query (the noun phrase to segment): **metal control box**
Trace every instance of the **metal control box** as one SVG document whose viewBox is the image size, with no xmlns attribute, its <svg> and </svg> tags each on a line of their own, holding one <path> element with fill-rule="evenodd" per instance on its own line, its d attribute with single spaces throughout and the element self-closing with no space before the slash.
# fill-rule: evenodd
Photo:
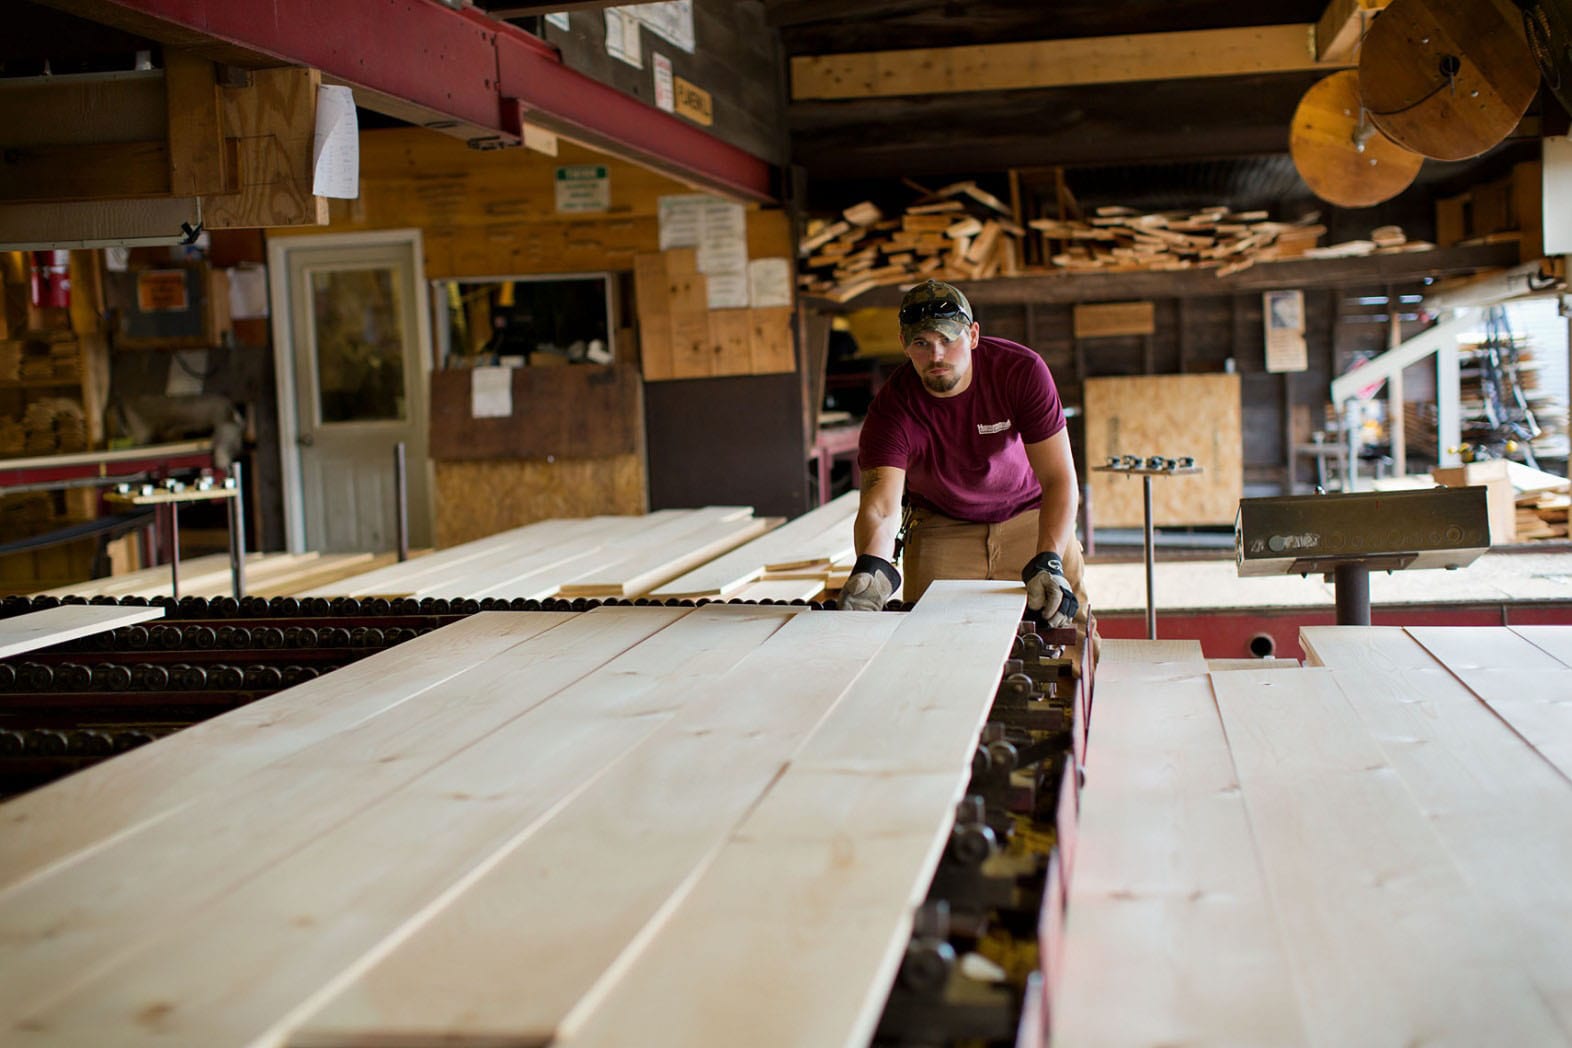
<svg viewBox="0 0 1572 1048">
<path fill-rule="evenodd" d="M 1463 567 L 1488 549 L 1490 540 L 1486 491 L 1482 486 L 1379 492 L 1365 492 L 1242 499 L 1236 518 L 1236 556 L 1240 576 L 1328 573 L 1343 564 L 1361 564 L 1372 570 Z"/>
</svg>

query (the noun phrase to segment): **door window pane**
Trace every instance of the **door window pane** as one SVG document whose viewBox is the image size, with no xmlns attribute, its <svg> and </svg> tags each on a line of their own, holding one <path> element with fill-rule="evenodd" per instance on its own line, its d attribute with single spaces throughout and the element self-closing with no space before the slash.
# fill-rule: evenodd
<svg viewBox="0 0 1572 1048">
<path fill-rule="evenodd" d="M 311 275 L 320 420 L 325 423 L 405 419 L 404 389 L 403 313 L 392 268 L 375 268 L 358 270 L 314 270 Z"/>
</svg>

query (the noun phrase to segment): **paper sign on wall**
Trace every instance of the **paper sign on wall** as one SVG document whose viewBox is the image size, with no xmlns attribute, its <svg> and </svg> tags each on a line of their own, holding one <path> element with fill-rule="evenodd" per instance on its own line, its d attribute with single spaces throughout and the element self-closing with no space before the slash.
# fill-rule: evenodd
<svg viewBox="0 0 1572 1048">
<path fill-rule="evenodd" d="M 661 196 L 658 201 L 659 246 L 662 251 L 686 247 L 697 247 L 701 239 L 704 206 L 710 197 L 700 194 Z"/>
<path fill-rule="evenodd" d="M 792 262 L 786 258 L 762 258 L 750 261 L 748 265 L 749 305 L 755 308 L 764 308 L 790 306 L 792 302 Z"/>
<path fill-rule="evenodd" d="M 606 212 L 610 207 L 609 169 L 602 165 L 569 165 L 556 168 L 556 210 L 561 213 Z"/>
<path fill-rule="evenodd" d="M 338 85 L 319 85 L 317 99 L 317 111 L 313 147 L 313 195 L 353 200 L 358 197 L 359 169 L 358 144 L 358 121 L 351 87 Z"/>
<path fill-rule="evenodd" d="M 608 54 L 637 68 L 643 68 L 639 20 L 620 8 L 607 8 L 605 12 L 606 46 Z"/>
<path fill-rule="evenodd" d="M 664 0 L 666 1 L 631 5 L 621 8 L 631 18 L 641 22 L 658 36 L 688 53 L 694 53 L 696 42 L 692 4 L 692 0 Z"/>
<path fill-rule="evenodd" d="M 548 24 L 564 30 L 570 29 L 569 12 L 564 11 L 545 14 L 545 20 Z"/>
<path fill-rule="evenodd" d="M 1271 372 L 1293 372 L 1307 370 L 1307 348 L 1304 336 L 1305 329 L 1303 295 L 1301 291 L 1271 291 L 1263 293 L 1263 314 L 1265 329 L 1265 341 L 1266 371 Z"/>
<path fill-rule="evenodd" d="M 702 211 L 700 237 L 697 253 L 697 267 L 699 272 L 707 275 L 744 272 L 747 264 L 746 213 L 743 205 L 708 197 Z"/>
<path fill-rule="evenodd" d="M 513 369 L 505 367 L 477 367 L 471 370 L 471 417 L 478 418 L 512 417 L 511 389 Z"/>
<path fill-rule="evenodd" d="M 709 309 L 736 309 L 747 308 L 749 304 L 749 285 L 746 271 L 732 271 L 706 275 L 707 305 Z"/>
<path fill-rule="evenodd" d="M 654 94 L 657 107 L 666 112 L 673 112 L 675 106 L 672 65 L 669 58 L 659 53 L 652 53 Z"/>
</svg>

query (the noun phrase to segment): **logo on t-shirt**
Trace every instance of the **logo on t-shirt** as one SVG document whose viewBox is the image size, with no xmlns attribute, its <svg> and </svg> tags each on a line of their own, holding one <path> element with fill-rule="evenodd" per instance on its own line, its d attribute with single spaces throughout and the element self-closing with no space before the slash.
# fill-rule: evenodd
<svg viewBox="0 0 1572 1048">
<path fill-rule="evenodd" d="M 1011 419 L 991 424 L 977 424 L 977 430 L 980 435 L 990 435 L 1008 431 L 1012 425 Z"/>
</svg>

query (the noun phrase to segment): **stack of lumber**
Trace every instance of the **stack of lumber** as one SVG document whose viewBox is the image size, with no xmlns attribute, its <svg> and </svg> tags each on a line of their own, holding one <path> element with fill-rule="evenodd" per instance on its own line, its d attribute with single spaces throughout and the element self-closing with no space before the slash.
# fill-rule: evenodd
<svg viewBox="0 0 1572 1048">
<path fill-rule="evenodd" d="M 261 596 L 290 595 L 307 588 L 328 583 L 337 578 L 364 572 L 378 560 L 370 553 L 323 554 L 253 553 L 246 557 L 245 586 L 247 594 Z M 44 596 L 168 597 L 172 590 L 170 565 L 164 564 L 106 578 L 70 584 L 44 591 Z M 213 597 L 232 595 L 233 587 L 230 560 L 228 554 L 211 554 L 180 561 L 180 596 Z"/>
<path fill-rule="evenodd" d="M 842 584 L 854 557 L 853 523 L 860 502 L 858 492 L 850 492 L 657 588 L 649 595 L 661 599 L 810 600 Z"/>
<path fill-rule="evenodd" d="M 1019 584 L 940 581 L 909 614 L 856 614 L 761 606 L 603 607 L 587 612 L 483 613 L 108 761 L 0 807 L 0 1030 L 36 1043 L 343 1046 L 417 1044 L 867 1044 L 969 780 L 972 756 L 1025 603 Z"/>
<path fill-rule="evenodd" d="M 664 510 L 641 516 L 607 516 L 543 521 L 304 591 L 298 595 L 525 599 L 640 597 L 693 568 L 769 530 L 779 521 L 754 517 L 750 507 L 709 507 L 689 510 Z"/>
<path fill-rule="evenodd" d="M 922 197 L 896 217 L 887 218 L 877 206 L 867 201 L 846 209 L 838 218 L 811 220 L 799 246 L 801 290 L 843 303 L 874 287 L 931 279 L 959 281 L 1016 275 L 1020 272 L 1019 242 L 1026 231 L 1014 221 L 1010 207 L 972 182 L 959 182 Z"/>
<path fill-rule="evenodd" d="M 1073 271 L 1173 270 L 1216 267 L 1220 276 L 1238 271 L 1259 261 L 1302 256 L 1326 230 L 1322 225 L 1268 221 L 1266 211 L 1233 212 L 1221 206 L 1194 211 L 1138 212 L 1130 207 L 1099 207 L 1089 220 L 1036 219 L 1028 223 L 1048 240 L 1046 253 L 1053 266 Z"/>
<path fill-rule="evenodd" d="M 1563 874 L 1572 862 L 1572 626 L 1511 628 L 1313 627 L 1302 631 L 1306 667 L 1210 670 L 1195 642 L 1104 641 L 1068 875 L 1064 935 L 1047 952 L 1062 959 L 1052 990 L 1055 1044 L 1335 1044 L 1566 1044 L 1572 1025 L 1572 903 Z"/>
<path fill-rule="evenodd" d="M 1564 539 L 1568 537 L 1568 514 L 1572 499 L 1566 491 L 1536 493 L 1519 498 L 1516 502 L 1516 538 L 1521 541 L 1543 539 Z"/>
</svg>

